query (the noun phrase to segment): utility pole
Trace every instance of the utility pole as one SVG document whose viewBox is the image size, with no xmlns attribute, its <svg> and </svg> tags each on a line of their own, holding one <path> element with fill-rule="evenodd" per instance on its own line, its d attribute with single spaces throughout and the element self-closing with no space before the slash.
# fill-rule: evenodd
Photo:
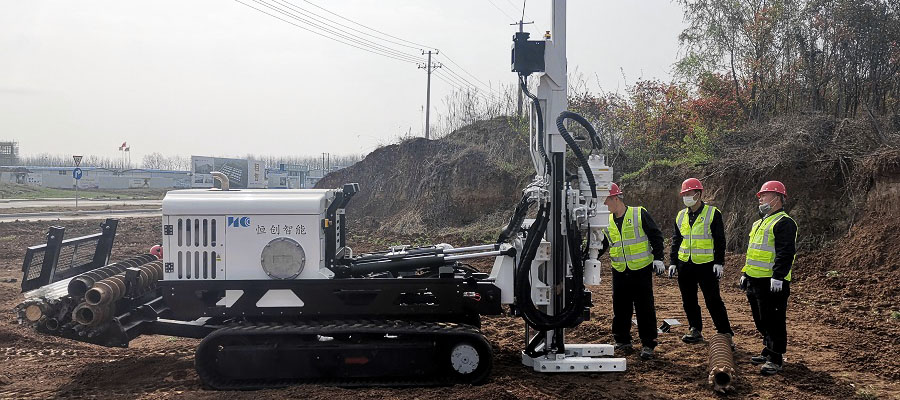
<svg viewBox="0 0 900 400">
<path fill-rule="evenodd" d="M 523 114 L 522 108 L 523 106 L 523 94 L 521 86 L 516 81 L 516 86 L 518 90 L 517 109 L 517 117 L 521 118 Z M 535 21 L 525 22 L 521 18 L 519 22 L 510 24 L 511 26 L 519 25 L 519 32 L 523 32 L 523 26 L 526 24 L 533 24 Z M 523 14 L 524 16 L 524 9 Z"/>
<path fill-rule="evenodd" d="M 428 52 L 423 51 L 422 55 L 428 54 L 427 63 L 426 65 L 419 64 L 418 69 L 426 69 L 427 73 L 426 105 L 425 114 L 425 138 L 430 140 L 430 90 L 431 76 L 433 69 L 440 68 L 442 64 L 433 64 L 431 60 L 432 58 L 432 54 L 436 55 L 440 53 L 436 49 L 433 53 L 430 49 Z"/>
</svg>

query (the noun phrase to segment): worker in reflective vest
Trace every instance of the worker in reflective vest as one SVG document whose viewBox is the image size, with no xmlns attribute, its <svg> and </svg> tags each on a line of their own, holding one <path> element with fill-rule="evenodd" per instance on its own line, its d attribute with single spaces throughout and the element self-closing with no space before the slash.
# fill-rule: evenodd
<svg viewBox="0 0 900 400">
<path fill-rule="evenodd" d="M 653 293 L 652 272 L 661 275 L 664 271 L 663 255 L 664 251 L 662 233 L 644 207 L 629 207 L 624 204 L 622 192 L 614 182 L 604 203 L 610 211 L 608 228 L 604 230 L 604 248 L 609 250 L 612 267 L 612 284 L 613 316 L 612 328 L 617 350 L 627 354 L 633 351 L 631 340 L 631 324 L 632 310 L 636 314 L 639 335 L 642 345 L 640 357 L 645 360 L 653 357 L 657 341 L 657 327 Z"/>
<path fill-rule="evenodd" d="M 773 375 L 782 370 L 787 341 L 786 320 L 786 309 L 790 292 L 790 286 L 792 267 L 796 257 L 797 224 L 783 209 L 784 200 L 787 196 L 785 186 L 779 181 L 770 181 L 765 183 L 757 194 L 761 218 L 754 223 L 750 232 L 750 239 L 740 285 L 746 292 L 755 325 L 762 337 L 764 347 L 759 355 L 751 357 L 751 362 L 755 364 L 763 364 L 760 371 L 764 375 Z"/>
<path fill-rule="evenodd" d="M 669 278 L 677 275 L 683 306 L 690 328 L 690 332 L 681 338 L 686 343 L 697 343 L 703 341 L 701 312 L 697 295 L 698 285 L 702 293 L 708 310 L 718 333 L 733 334 L 729 321 L 726 308 L 720 294 L 719 281 L 723 275 L 726 243 L 722 214 L 717 208 L 702 201 L 703 184 L 696 178 L 689 178 L 682 183 L 681 191 L 682 201 L 687 208 L 681 210 L 676 217 L 670 257 Z"/>
</svg>

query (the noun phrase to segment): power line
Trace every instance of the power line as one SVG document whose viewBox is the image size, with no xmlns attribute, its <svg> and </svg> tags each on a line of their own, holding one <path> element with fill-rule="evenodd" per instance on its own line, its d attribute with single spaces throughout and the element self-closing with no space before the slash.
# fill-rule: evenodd
<svg viewBox="0 0 900 400">
<path fill-rule="evenodd" d="M 471 82 L 449 68 L 446 68 L 446 71 L 454 76 L 457 80 L 464 82 L 468 86 L 481 90 L 485 90 L 484 88 L 480 88 L 476 85 Z M 493 97 L 497 97 L 495 93 L 493 88 L 488 87 L 486 91 L 489 95 Z"/>
<path fill-rule="evenodd" d="M 435 76 L 451 86 L 455 89 L 460 91 L 473 94 L 478 96 L 485 100 L 485 101 L 490 102 L 494 100 L 490 97 L 484 94 L 482 90 L 481 90 L 476 87 L 462 83 L 457 80 L 451 75 L 442 72 L 435 71 Z"/>
<path fill-rule="evenodd" d="M 295 9 L 306 14 L 314 16 L 350 30 L 371 37 L 370 33 L 362 31 L 333 20 L 304 8 L 301 7 L 287 0 L 282 0 L 290 5 Z M 397 45 L 421 51 L 424 48 L 430 48 L 426 46 L 415 46 L 403 43 L 403 42 L 380 38 L 373 38 Z M 331 12 L 311 3 L 310 4 L 326 11 Z M 397 38 L 397 39 L 405 42 L 405 40 Z M 371 28 L 366 28 L 371 30 Z"/>
<path fill-rule="evenodd" d="M 375 29 L 333 12 L 315 4 L 307 0 L 302 0 L 305 2 L 328 13 L 354 24 L 378 33 L 398 40 L 404 42 L 414 44 L 421 47 L 432 48 L 434 47 L 419 44 Z M 298 6 L 287 0 L 280 0 L 286 3 L 290 4 L 291 8 L 300 12 L 307 16 L 311 15 L 315 17 L 320 18 L 359 33 L 366 34 L 366 32 L 350 27 Z M 483 86 L 481 87 L 495 98 L 494 89 L 476 76 L 466 70 L 454 60 L 445 54 L 441 54 L 452 64 Z M 449 72 L 457 76 L 462 81 L 474 87 L 478 87 L 467 79 L 448 68 Z M 399 42 L 375 37 L 376 39 L 411 48 L 416 48 Z M 345 31 L 339 28 L 331 27 L 356 38 L 360 37 Z M 396 49 L 384 50 L 385 46 L 381 46 L 376 50 L 399 52 Z M 401 56 L 410 57 L 405 53 L 401 52 Z M 421 62 L 421 58 L 417 58 L 416 63 Z M 434 55 L 438 55 L 437 51 L 435 51 Z M 366 40 L 364 37 L 359 39 Z"/>
<path fill-rule="evenodd" d="M 448 61 L 452 64 L 471 77 L 476 81 L 480 83 L 486 87 L 490 88 L 490 85 L 488 85 L 479 79 L 478 77 L 464 69 L 462 66 L 457 63 L 444 52 L 441 55 Z"/>
<path fill-rule="evenodd" d="M 451 85 L 455 89 L 464 91 L 468 90 L 469 91 L 477 91 L 477 88 L 474 88 L 466 84 L 454 79 L 453 77 L 445 73 L 435 73 L 436 77 L 437 76 L 443 77 L 443 81 Z"/>
<path fill-rule="evenodd" d="M 401 61 L 414 64 L 417 62 L 384 53 L 368 48 L 355 45 L 342 40 L 322 33 L 283 18 L 266 11 L 243 2 L 239 0 L 235 0 L 236 2 L 272 17 L 294 26 L 312 33 L 337 42 L 343 44 L 374 54 L 379 55 Z"/>
<path fill-rule="evenodd" d="M 350 22 L 357 25 L 373 31 L 388 37 L 395 39 L 414 45 L 418 46 L 422 49 L 435 49 L 434 47 L 421 44 L 404 39 L 381 31 L 370 27 L 345 17 L 341 15 L 326 9 L 307 0 L 302 0 L 307 3 L 328 13 Z"/>
<path fill-rule="evenodd" d="M 523 0 L 522 9 L 522 15 L 521 19 L 524 19 L 525 17 L 525 4 L 527 0 Z M 518 10 L 518 6 L 515 5 L 512 1 L 513 0 L 506 0 L 512 7 L 514 10 Z"/>
<path fill-rule="evenodd" d="M 421 58 L 414 56 L 397 49 L 371 41 L 366 37 L 360 36 L 322 22 L 313 22 L 292 15 L 294 18 L 315 26 L 319 28 L 340 36 L 353 38 L 370 46 L 375 47 L 379 50 L 415 60 L 418 62 Z M 300 12 L 305 16 L 311 18 L 315 17 L 325 18 L 296 6 L 287 1 L 282 1 L 274 0 L 277 4 L 287 7 L 293 11 Z M 310 17 L 310 13 L 313 17 Z"/>
<path fill-rule="evenodd" d="M 415 64 L 418 62 L 417 61 L 395 56 L 387 53 L 375 50 L 369 47 L 361 46 L 356 45 L 332 36 L 327 35 L 276 15 L 272 13 L 239 0 L 234 0 L 237 2 L 245 6 L 253 9 L 259 12 L 289 24 L 317 35 L 334 41 L 343 44 L 374 54 L 404 62 Z M 258 3 L 260 3 L 258 0 L 252 0 Z M 269 8 L 273 8 L 270 5 Z"/>
<path fill-rule="evenodd" d="M 356 25 L 396 40 L 384 39 L 326 17 L 296 5 L 288 0 L 271 0 L 274 4 L 268 2 L 257 0 L 252 1 L 288 18 L 286 19 L 272 13 L 239 0 L 234 0 L 239 3 L 269 16 L 328 39 L 365 51 L 404 62 L 422 65 L 423 59 L 400 50 L 374 41 L 379 40 L 399 46 L 420 49 L 433 47 L 410 41 L 384 32 L 360 23 L 324 8 L 307 0 L 303 1 L 327 13 Z M 455 89 L 474 93 L 488 101 L 499 98 L 492 87 L 464 68 L 444 52 L 439 54 L 461 71 L 483 86 L 480 87 L 444 64 L 443 75 L 433 71 L 437 77 Z M 497 5 L 492 2 L 492 5 L 505 14 Z M 299 21 L 302 25 L 287 19 Z M 366 36 L 362 37 L 352 31 Z M 438 55 L 437 50 L 432 55 Z M 422 49 L 423 54 L 427 53 Z"/>
<path fill-rule="evenodd" d="M 511 20 L 515 20 L 516 18 L 513 17 L 494 3 L 493 0 L 488 0 L 489 3 L 495 8 Z"/>
<path fill-rule="evenodd" d="M 263 1 L 253 0 L 257 3 L 276 11 L 298 21 L 302 22 L 341 38 L 378 51 L 388 53 L 398 57 L 405 58 L 414 62 L 422 61 L 420 57 L 414 56 L 399 50 L 395 49 L 370 41 L 365 38 L 359 36 L 342 30 L 338 28 L 328 27 L 327 24 L 323 24 L 300 17 L 290 12 Z M 275 0 L 276 3 L 284 7 L 285 5 Z"/>
</svg>

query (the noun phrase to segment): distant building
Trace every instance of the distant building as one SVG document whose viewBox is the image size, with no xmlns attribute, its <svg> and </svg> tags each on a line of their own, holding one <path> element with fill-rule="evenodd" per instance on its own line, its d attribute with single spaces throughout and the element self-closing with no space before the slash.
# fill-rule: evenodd
<svg viewBox="0 0 900 400">
<path fill-rule="evenodd" d="M 132 169 L 122 170 L 97 167 L 81 167 L 82 177 L 78 183 L 80 189 L 118 189 L 141 188 L 189 188 L 191 183 L 190 171 L 176 171 L 149 169 Z M 0 168 L 0 182 L 24 184 L 52 188 L 70 189 L 74 187 L 73 171 L 75 167 L 11 166 Z"/>
<path fill-rule="evenodd" d="M 9 166 L 15 166 L 19 164 L 19 154 L 18 143 L 14 141 L 0 141 L 0 165 Z"/>
<path fill-rule="evenodd" d="M 244 159 L 238 159 L 202 156 L 195 156 L 191 156 L 192 179 L 191 186 L 195 188 L 213 188 L 216 184 L 210 172 L 217 171 L 221 172 L 227 176 L 229 180 L 230 187 L 235 189 L 248 188 L 266 188 L 265 165 L 263 162 Z"/>
</svg>

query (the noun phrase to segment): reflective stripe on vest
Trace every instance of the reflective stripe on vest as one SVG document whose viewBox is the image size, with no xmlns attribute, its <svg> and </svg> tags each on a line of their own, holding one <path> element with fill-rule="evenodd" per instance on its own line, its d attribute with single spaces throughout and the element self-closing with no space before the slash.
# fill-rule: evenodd
<svg viewBox="0 0 900 400">
<path fill-rule="evenodd" d="M 702 264 L 714 261 L 714 242 L 711 233 L 711 222 L 716 209 L 715 207 L 704 204 L 697 219 L 691 226 L 687 208 L 680 211 L 677 218 L 677 222 L 678 228 L 683 238 L 678 251 L 678 259 L 683 262 L 691 261 L 696 264 Z"/>
<path fill-rule="evenodd" d="M 783 218 L 792 218 L 782 211 L 760 220 L 756 221 L 751 230 L 745 265 L 742 269 L 748 276 L 756 278 L 768 278 L 773 276 L 774 261 L 776 254 L 774 243 L 774 226 Z M 790 281 L 791 277 L 791 272 L 789 272 L 784 280 Z"/>
<path fill-rule="evenodd" d="M 613 268 L 621 273 L 626 269 L 637 270 L 643 268 L 652 263 L 653 258 L 648 238 L 642 228 L 641 207 L 628 207 L 623 219 L 621 232 L 615 223 L 613 213 L 609 217 L 609 225 L 605 232 L 610 243 L 610 256 Z"/>
</svg>

